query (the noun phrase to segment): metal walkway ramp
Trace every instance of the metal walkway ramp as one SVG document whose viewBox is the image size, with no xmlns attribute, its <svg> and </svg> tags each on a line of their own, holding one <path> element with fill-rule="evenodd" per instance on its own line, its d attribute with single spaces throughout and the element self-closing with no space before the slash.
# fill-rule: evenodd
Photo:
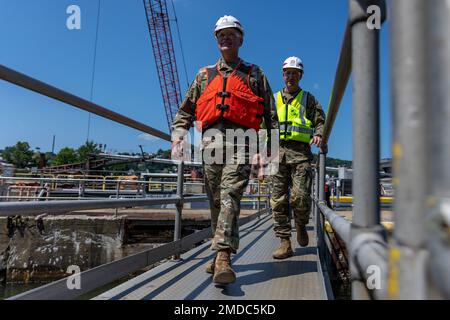
<svg viewBox="0 0 450 320">
<path fill-rule="evenodd" d="M 323 275 L 317 251 L 315 232 L 313 226 L 308 226 L 310 245 L 304 248 L 299 247 L 295 240 L 296 235 L 294 229 L 292 240 L 295 255 L 287 260 L 276 260 L 272 258 L 272 252 L 279 246 L 279 241 L 274 235 L 272 228 L 273 224 L 270 216 L 265 215 L 240 227 L 241 238 L 239 251 L 232 258 L 233 267 L 237 274 L 237 282 L 227 286 L 217 286 L 212 281 L 212 276 L 204 271 L 206 264 L 213 259 L 214 252 L 210 250 L 210 241 L 182 255 L 180 261 L 173 261 L 167 262 L 132 279 L 94 298 L 101 300 L 116 300 L 120 299 L 131 300 L 189 300 L 200 299 L 204 300 L 241 299 L 264 300 L 284 299 L 289 300 L 312 299 L 327 299 L 332 298 L 331 292 L 327 277 Z"/>
</svg>

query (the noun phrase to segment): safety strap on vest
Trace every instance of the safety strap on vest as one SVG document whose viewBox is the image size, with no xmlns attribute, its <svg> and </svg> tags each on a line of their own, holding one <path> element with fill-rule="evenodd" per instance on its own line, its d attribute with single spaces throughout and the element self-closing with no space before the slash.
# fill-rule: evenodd
<svg viewBox="0 0 450 320">
<path fill-rule="evenodd" d="M 222 77 L 223 81 L 223 87 L 222 91 L 217 93 L 218 97 L 222 97 L 222 102 L 216 106 L 216 108 L 222 111 L 222 115 L 225 110 L 229 109 L 230 106 L 225 104 L 225 98 L 230 97 L 231 93 L 226 91 L 227 81 L 228 77 L 236 73 L 240 67 L 242 63 L 242 59 L 240 61 L 236 67 L 232 72 L 230 75 L 225 76 L 220 72 L 218 64 L 212 67 L 208 67 L 207 70 L 207 86 L 216 76 L 220 75 Z M 250 73 L 251 71 L 252 67 L 251 69 L 250 67 Z"/>
</svg>

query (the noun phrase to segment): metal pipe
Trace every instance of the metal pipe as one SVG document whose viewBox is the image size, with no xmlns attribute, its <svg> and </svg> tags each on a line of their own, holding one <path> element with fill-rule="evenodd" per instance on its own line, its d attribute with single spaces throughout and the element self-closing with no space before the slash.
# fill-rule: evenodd
<svg viewBox="0 0 450 320">
<path fill-rule="evenodd" d="M 5 181 L 11 180 L 12 181 L 43 181 L 52 182 L 56 181 L 63 182 L 78 182 L 82 181 L 87 182 L 93 182 L 108 183 L 112 184 L 116 182 L 116 181 L 120 181 L 124 183 L 149 183 L 148 181 L 132 180 L 114 180 L 92 179 L 87 179 L 65 178 L 41 178 L 19 177 L 4 177 L 0 176 L 0 180 Z M 176 177 L 176 175 L 172 175 L 171 177 Z"/>
<path fill-rule="evenodd" d="M 427 247 L 429 251 L 429 270 L 428 274 L 430 274 L 433 281 L 433 285 L 436 287 L 439 294 L 439 298 L 450 299 L 450 274 L 449 270 L 450 262 L 450 251 L 448 247 L 442 240 L 440 233 L 443 231 L 437 231 L 434 235 L 430 235 L 428 239 L 428 245 Z"/>
<path fill-rule="evenodd" d="M 319 200 L 321 200 L 321 201 L 325 200 L 325 170 L 326 154 L 322 148 L 321 151 L 319 153 Z"/>
<path fill-rule="evenodd" d="M 450 83 L 450 40 L 448 34 L 450 27 L 450 2 L 433 0 L 427 2 L 425 13 L 426 19 L 425 23 L 426 55 L 427 66 L 425 79 L 427 102 L 426 123 L 430 125 L 425 130 L 426 136 L 425 151 L 421 151 L 427 155 L 427 202 L 429 206 L 427 214 L 430 227 L 427 231 L 426 241 L 430 254 L 430 262 L 432 279 L 431 284 L 438 292 L 441 298 L 450 299 L 450 269 L 448 264 L 450 253 L 449 245 L 450 233 L 450 170 L 449 166 L 450 160 L 450 97 L 449 93 Z"/>
<path fill-rule="evenodd" d="M 350 240 L 351 222 L 345 218 L 340 216 L 334 211 L 326 206 L 325 202 L 322 201 L 317 203 L 320 210 L 324 215 L 331 225 L 333 229 L 344 242 L 348 247 L 350 244 Z"/>
<path fill-rule="evenodd" d="M 384 8 L 384 1 L 349 0 L 352 50 L 351 49 L 353 74 L 353 189 L 353 210 L 350 255 L 354 257 L 354 248 L 353 241 L 362 234 L 374 232 L 380 224 L 379 199 L 379 175 L 378 171 L 379 161 L 379 29 L 369 29 L 367 24 L 368 18 L 368 7 L 373 4 Z M 356 261 L 352 258 L 349 265 L 352 277 L 352 299 L 369 299 L 370 297 L 362 278 Z"/>
<path fill-rule="evenodd" d="M 333 125 L 338 112 L 339 108 L 341 102 L 350 76 L 351 70 L 351 29 L 350 24 L 347 24 L 345 32 L 336 73 L 327 113 L 326 120 L 324 127 L 323 136 L 323 143 L 327 144 L 330 135 L 332 131 Z"/>
<path fill-rule="evenodd" d="M 318 195 L 319 201 L 325 201 L 325 189 L 324 191 L 325 185 L 325 152 L 326 148 L 320 148 L 319 157 L 318 186 Z M 318 226 L 317 230 L 318 230 L 317 238 L 319 250 L 322 259 L 326 259 L 326 254 L 325 249 L 326 249 L 324 237 L 324 220 L 320 211 L 318 207 L 316 208 L 318 217 Z"/>
<path fill-rule="evenodd" d="M 260 181 L 258 178 L 257 189 L 258 193 L 257 202 L 257 212 L 260 213 L 261 197 L 260 198 L 261 194 L 260 195 L 261 191 L 261 188 Z M 258 219 L 260 219 L 260 214 L 258 214 Z"/>
<path fill-rule="evenodd" d="M 426 115 L 433 105 L 428 101 L 425 93 L 424 76 L 430 61 L 425 60 L 425 7 L 430 4 L 422 0 L 397 0 L 391 2 L 392 7 L 391 44 L 392 50 L 391 61 L 392 69 L 393 135 L 393 167 L 395 191 L 394 210 L 395 227 L 393 235 L 394 239 L 390 242 L 390 266 L 388 299 L 426 299 L 425 269 L 426 255 L 423 251 L 425 237 L 424 230 L 425 221 L 424 217 L 427 186 L 426 159 L 432 155 L 423 149 L 426 145 L 425 136 L 433 126 L 426 126 Z"/>
<path fill-rule="evenodd" d="M 379 234 L 371 233 L 359 233 L 356 237 L 352 238 L 349 250 L 352 263 L 356 264 L 358 272 L 358 276 L 362 281 L 352 282 L 352 288 L 357 290 L 356 294 L 358 294 L 356 298 L 360 299 L 365 298 L 385 299 L 387 287 L 387 269 L 388 251 L 386 242 Z M 356 293 L 352 291 L 352 296 Z"/>
<path fill-rule="evenodd" d="M 176 204 L 180 200 L 179 196 L 173 196 L 169 198 L 131 199 L 90 200 L 59 201 L 39 202 L 12 202 L 0 203 L 0 216 L 25 215 L 36 215 L 44 213 L 65 213 L 73 211 L 111 208 L 132 207 L 139 207 L 151 205 L 170 204 Z M 207 196 L 193 196 L 189 197 L 185 197 L 183 201 L 187 203 L 194 202 L 201 202 L 206 200 Z"/>
<path fill-rule="evenodd" d="M 181 230 L 183 202 L 183 195 L 184 169 L 184 165 L 182 161 L 178 163 L 178 168 L 177 191 L 177 196 L 179 200 L 176 204 L 175 224 L 174 229 L 174 241 L 176 241 L 181 239 Z M 180 257 L 179 255 L 175 255 L 172 259 L 179 259 Z"/>
<path fill-rule="evenodd" d="M 122 124 L 149 134 L 167 141 L 171 141 L 171 136 L 168 134 L 141 123 L 117 113 L 84 99 L 57 88 L 33 78 L 1 65 L 0 66 L 0 79 L 4 80 L 30 90 L 34 91 L 38 93 L 60 101 L 89 112 Z"/>
<path fill-rule="evenodd" d="M 316 230 L 317 234 L 319 231 L 320 223 L 319 210 L 318 212 L 317 202 L 319 199 L 318 194 L 319 176 L 317 166 L 314 170 L 314 198 L 316 201 L 315 203 L 314 201 L 313 213 L 315 218 Z"/>
<path fill-rule="evenodd" d="M 179 160 L 165 159 L 156 158 L 147 160 L 149 162 L 159 163 L 164 164 L 178 165 L 180 162 Z M 185 166 L 196 166 L 201 167 L 203 163 L 199 162 L 183 161 Z"/>
<path fill-rule="evenodd" d="M 380 224 L 379 209 L 379 179 L 378 175 L 379 157 L 379 30 L 368 30 L 365 20 L 356 22 L 352 26 L 353 103 L 353 191 L 354 195 L 353 224 L 358 227 L 368 228 Z M 363 10 L 364 17 L 366 11 L 362 8 L 357 0 L 350 0 L 351 10 Z"/>
</svg>

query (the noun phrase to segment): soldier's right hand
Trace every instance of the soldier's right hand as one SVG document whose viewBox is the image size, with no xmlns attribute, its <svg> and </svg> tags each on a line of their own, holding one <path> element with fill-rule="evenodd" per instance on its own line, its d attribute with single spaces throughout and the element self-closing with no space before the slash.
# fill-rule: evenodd
<svg viewBox="0 0 450 320">
<path fill-rule="evenodd" d="M 252 163 L 252 168 L 257 174 L 259 180 L 264 180 L 264 168 L 265 164 L 263 159 L 260 154 L 256 154 L 253 156 Z"/>
<path fill-rule="evenodd" d="M 172 142 L 171 155 L 172 160 L 181 160 L 181 159 L 183 155 L 183 146 L 182 144 L 183 140 L 176 140 Z"/>
</svg>

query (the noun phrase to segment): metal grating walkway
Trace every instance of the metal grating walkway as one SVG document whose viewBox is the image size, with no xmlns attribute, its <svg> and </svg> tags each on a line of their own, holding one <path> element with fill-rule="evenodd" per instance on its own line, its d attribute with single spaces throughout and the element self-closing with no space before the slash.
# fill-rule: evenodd
<svg viewBox="0 0 450 320">
<path fill-rule="evenodd" d="M 270 300 L 282 299 L 291 300 L 309 299 L 314 300 L 330 298 L 328 282 L 324 280 L 318 256 L 315 233 L 312 226 L 308 226 L 310 245 L 302 249 L 296 242 L 295 228 L 292 237 L 292 242 L 295 255 L 287 260 L 276 260 L 272 258 L 272 253 L 279 244 L 279 240 L 275 237 L 272 229 L 273 223 L 270 216 L 264 214 L 260 220 L 256 219 L 251 221 L 240 228 L 241 237 L 239 250 L 232 258 L 233 267 L 237 274 L 237 281 L 227 286 L 219 286 L 212 283 L 212 276 L 205 272 L 206 263 L 213 259 L 214 252 L 210 250 L 210 241 L 182 255 L 182 260 L 174 262 L 167 262 L 140 275 L 98 296 L 93 299 L 107 300 L 111 299 L 140 300 L 160 299 L 165 300 L 192 300 L 197 299 L 208 300 L 237 299 Z"/>
</svg>

